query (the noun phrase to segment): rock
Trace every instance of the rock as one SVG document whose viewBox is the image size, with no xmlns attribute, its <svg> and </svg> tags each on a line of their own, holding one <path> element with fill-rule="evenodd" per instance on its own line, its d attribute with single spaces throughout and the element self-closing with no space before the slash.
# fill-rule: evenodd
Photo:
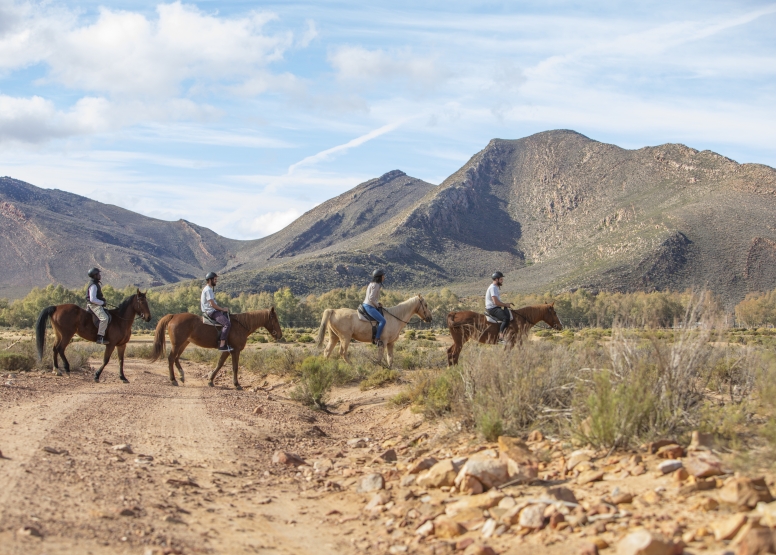
<svg viewBox="0 0 776 555">
<path fill-rule="evenodd" d="M 478 479 L 486 489 L 501 485 L 509 480 L 508 468 L 507 464 L 503 460 L 483 459 L 469 459 L 463 466 L 455 479 L 455 485 L 458 486 L 466 480 L 467 476 L 472 476 Z"/>
<path fill-rule="evenodd" d="M 656 453 L 658 458 L 669 459 L 678 459 L 684 456 L 684 448 L 677 444 L 670 444 L 659 448 Z"/>
<path fill-rule="evenodd" d="M 515 506 L 516 504 L 514 497 L 510 496 L 506 496 L 498 503 L 497 507 L 503 509 L 507 510 Z"/>
<path fill-rule="evenodd" d="M 460 524 L 448 516 L 440 515 L 433 521 L 434 533 L 437 538 L 451 539 L 461 535 L 466 532 L 466 529 Z"/>
<path fill-rule="evenodd" d="M 600 537 L 595 537 L 591 539 L 593 543 L 599 550 L 603 550 L 608 548 L 609 547 L 609 543 L 604 539 Z"/>
<path fill-rule="evenodd" d="M 736 514 L 724 520 L 712 523 L 711 527 L 713 531 L 715 539 L 719 541 L 732 539 L 746 522 L 747 518 L 745 514 Z"/>
<path fill-rule="evenodd" d="M 416 475 L 412 474 L 408 474 L 408 475 L 403 476 L 400 481 L 400 486 L 403 487 L 409 487 L 415 484 L 416 479 Z"/>
<path fill-rule="evenodd" d="M 302 458 L 294 454 L 281 451 L 277 451 L 273 454 L 272 461 L 275 464 L 282 464 L 295 467 L 307 464 Z"/>
<path fill-rule="evenodd" d="M 376 473 L 362 477 L 357 488 L 357 492 L 361 493 L 377 491 L 384 489 L 385 483 L 383 475 Z"/>
<path fill-rule="evenodd" d="M 701 433 L 698 431 L 693 431 L 690 445 L 688 447 L 688 451 L 707 451 L 712 449 L 714 445 L 714 435 L 710 433 Z"/>
<path fill-rule="evenodd" d="M 559 512 L 555 512 L 550 516 L 549 523 L 550 528 L 554 530 L 558 528 L 558 526 L 561 522 L 565 522 L 565 516 Z"/>
<path fill-rule="evenodd" d="M 476 543 L 475 542 L 474 538 L 468 537 L 470 538 L 463 538 L 457 541 L 455 545 L 455 549 L 458 550 L 464 550 L 474 543 Z"/>
<path fill-rule="evenodd" d="M 579 552 L 578 550 L 578 555 L 599 555 L 599 551 L 596 545 L 592 543 L 586 543 L 581 546 Z"/>
<path fill-rule="evenodd" d="M 428 471 L 420 475 L 415 479 L 418 486 L 426 488 L 437 488 L 445 486 L 449 487 L 455 485 L 457 470 L 454 465 L 452 460 L 448 459 L 434 464 Z"/>
<path fill-rule="evenodd" d="M 261 406 L 256 406 L 258 407 L 255 407 L 253 411 L 252 411 L 254 415 L 258 415 L 262 414 L 263 410 Z"/>
<path fill-rule="evenodd" d="M 774 540 L 773 532 L 767 528 L 752 528 L 746 532 L 739 543 L 736 555 L 764 555 L 776 552 L 776 544 Z"/>
<path fill-rule="evenodd" d="M 38 537 L 42 537 L 42 534 L 39 529 L 33 526 L 23 526 L 17 531 L 17 535 L 24 536 Z"/>
<path fill-rule="evenodd" d="M 544 512 L 548 505 L 541 503 L 537 503 L 524 508 L 519 515 L 518 523 L 521 527 L 533 529 L 542 529 L 544 526 Z"/>
<path fill-rule="evenodd" d="M 494 518 L 489 518 L 483 525 L 481 531 L 483 538 L 488 538 L 492 536 L 496 529 L 497 522 Z"/>
<path fill-rule="evenodd" d="M 426 537 L 432 535 L 434 532 L 434 523 L 431 519 L 422 524 L 416 529 L 415 534 L 422 537 Z"/>
<path fill-rule="evenodd" d="M 767 503 L 759 502 L 756 507 L 757 512 L 761 515 L 761 523 L 772 528 L 776 528 L 776 502 Z"/>
<path fill-rule="evenodd" d="M 418 473 L 431 468 L 438 462 L 435 458 L 431 457 L 420 459 L 414 462 L 408 467 L 407 472 L 409 474 L 418 474 Z"/>
<path fill-rule="evenodd" d="M 534 430 L 529 433 L 528 437 L 528 441 L 531 442 L 539 442 L 541 441 L 545 438 L 540 430 Z"/>
<path fill-rule="evenodd" d="M 646 448 L 647 452 L 651 454 L 654 454 L 662 447 L 678 443 L 674 440 L 664 439 L 653 442 L 649 443 Z"/>
<path fill-rule="evenodd" d="M 369 440 L 369 438 L 353 438 L 346 442 L 347 446 L 351 448 L 363 448 L 367 447 L 367 443 Z"/>
<path fill-rule="evenodd" d="M 481 510 L 488 509 L 497 505 L 505 495 L 498 491 L 489 491 L 489 492 L 477 495 L 473 495 L 447 505 L 444 512 L 449 516 L 453 516 L 464 511 L 472 508 Z"/>
<path fill-rule="evenodd" d="M 471 495 L 475 495 L 483 493 L 485 489 L 483 485 L 477 478 L 473 476 L 467 475 L 461 483 L 457 486 L 459 492 L 464 494 Z"/>
<path fill-rule="evenodd" d="M 642 475 L 646 473 L 646 468 L 644 464 L 643 463 L 639 463 L 639 464 L 634 465 L 629 471 L 632 476 L 638 476 Z"/>
<path fill-rule="evenodd" d="M 722 467 L 722 462 L 713 454 L 702 452 L 697 452 L 692 454 L 684 460 L 684 466 L 691 475 L 699 478 L 720 475 L 725 473 Z"/>
<path fill-rule="evenodd" d="M 673 542 L 665 538 L 658 534 L 652 533 L 646 530 L 639 530 L 626 535 L 617 545 L 617 555 L 674 555 L 675 551 Z"/>
<path fill-rule="evenodd" d="M 61 450 L 47 446 L 45 446 L 42 448 L 45 452 L 56 455 L 68 454 L 68 451 L 64 450 Z"/>
<path fill-rule="evenodd" d="M 719 492 L 719 499 L 724 502 L 742 508 L 754 508 L 759 502 L 768 503 L 774 500 L 763 478 L 752 479 L 744 477 L 738 477 L 727 480 Z"/>
<path fill-rule="evenodd" d="M 674 472 L 678 470 L 683 467 L 682 461 L 678 460 L 666 460 L 658 465 L 658 469 L 662 474 L 666 474 Z"/>
<path fill-rule="evenodd" d="M 632 503 L 634 498 L 633 494 L 626 492 L 622 492 L 612 495 L 611 499 L 613 504 L 617 505 L 624 504 Z"/>
<path fill-rule="evenodd" d="M 576 497 L 574 493 L 571 489 L 565 487 L 559 486 L 557 487 L 548 488 L 544 491 L 547 497 L 561 501 L 578 504 L 578 502 Z"/>
<path fill-rule="evenodd" d="M 376 494 L 373 497 L 370 501 L 364 508 L 365 511 L 371 511 L 381 505 L 384 505 L 389 502 L 391 498 L 389 493 L 385 491 L 381 491 Z"/>
<path fill-rule="evenodd" d="M 531 464 L 538 463 L 537 459 L 525 443 L 518 438 L 506 436 L 498 436 L 498 442 L 499 450 L 501 454 L 506 456 L 519 464 Z"/>
<path fill-rule="evenodd" d="M 118 512 L 119 517 L 120 516 L 129 517 L 134 517 L 136 516 L 136 512 L 132 509 L 128 508 L 125 508 Z"/>
<path fill-rule="evenodd" d="M 398 458 L 395 449 L 388 449 L 376 457 L 386 462 L 395 462 Z"/>
<path fill-rule="evenodd" d="M 463 555 L 498 555 L 490 546 L 474 543 L 467 547 L 464 551 Z"/>
<path fill-rule="evenodd" d="M 128 454 L 133 454 L 133 452 L 132 448 L 130 444 L 118 444 L 112 446 L 111 449 L 115 451 L 124 452 Z"/>
<path fill-rule="evenodd" d="M 577 478 L 577 484 L 582 485 L 593 482 L 602 480 L 605 472 L 598 470 L 589 470 L 580 474 Z"/>
<path fill-rule="evenodd" d="M 573 452 L 572 452 L 566 464 L 566 470 L 569 471 L 573 470 L 575 466 L 582 462 L 590 461 L 596 452 L 589 450 L 578 450 Z"/>
<path fill-rule="evenodd" d="M 716 499 L 708 497 L 702 497 L 692 506 L 691 510 L 702 510 L 707 512 L 710 511 L 715 510 L 720 506 Z"/>
<path fill-rule="evenodd" d="M 676 470 L 673 475 L 673 480 L 676 484 L 680 484 L 689 478 L 689 474 L 686 469 L 682 465 L 682 467 Z"/>
</svg>

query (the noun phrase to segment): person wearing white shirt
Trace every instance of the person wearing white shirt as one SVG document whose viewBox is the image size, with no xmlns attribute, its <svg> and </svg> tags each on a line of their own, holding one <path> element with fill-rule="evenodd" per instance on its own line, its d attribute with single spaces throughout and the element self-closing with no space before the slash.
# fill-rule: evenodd
<svg viewBox="0 0 776 555">
<path fill-rule="evenodd" d="M 504 333 L 510 322 L 510 314 L 508 309 L 513 306 L 513 303 L 505 303 L 500 300 L 500 288 L 503 284 L 503 275 L 499 270 L 492 275 L 492 283 L 486 291 L 485 300 L 485 309 L 488 314 L 501 322 L 500 326 L 499 337 L 502 341 L 504 338 Z"/>
<path fill-rule="evenodd" d="M 201 309 L 203 313 L 223 326 L 221 331 L 220 340 L 218 348 L 219 351 L 229 351 L 233 350 L 226 344 L 231 326 L 231 322 L 228 315 L 229 309 L 219 306 L 216 302 L 214 288 L 217 284 L 218 276 L 215 272 L 209 272 L 206 277 L 207 284 L 203 289 L 201 295 Z"/>
<path fill-rule="evenodd" d="M 107 344 L 105 336 L 109 322 L 109 317 L 105 311 L 106 300 L 101 290 L 101 271 L 97 268 L 93 268 L 87 273 L 91 280 L 87 286 L 87 293 L 86 300 L 88 309 L 97 316 L 99 323 L 96 343 L 102 345 Z"/>
</svg>

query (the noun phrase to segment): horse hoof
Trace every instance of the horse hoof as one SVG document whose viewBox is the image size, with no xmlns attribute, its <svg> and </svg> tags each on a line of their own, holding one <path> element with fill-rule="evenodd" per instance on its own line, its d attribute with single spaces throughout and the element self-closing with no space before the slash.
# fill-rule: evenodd
<svg viewBox="0 0 776 555">
<path fill-rule="evenodd" d="M 129 380 L 124 377 L 122 377 L 120 378 L 122 382 L 126 384 L 130 383 Z"/>
<path fill-rule="evenodd" d="M 214 383 L 211 381 L 209 381 L 208 384 L 209 387 L 214 387 Z"/>
<path fill-rule="evenodd" d="M 55 376 L 62 376 L 62 372 L 59 371 L 55 371 L 53 372 Z"/>
<path fill-rule="evenodd" d="M 239 384 L 234 384 L 236 390 L 243 390 L 242 386 Z"/>
<path fill-rule="evenodd" d="M 177 381 L 176 380 L 172 380 L 171 383 L 172 386 L 177 386 L 179 385 Z"/>
<path fill-rule="evenodd" d="M 95 383 L 99 383 L 100 376 L 99 375 L 95 375 L 94 378 Z"/>
</svg>

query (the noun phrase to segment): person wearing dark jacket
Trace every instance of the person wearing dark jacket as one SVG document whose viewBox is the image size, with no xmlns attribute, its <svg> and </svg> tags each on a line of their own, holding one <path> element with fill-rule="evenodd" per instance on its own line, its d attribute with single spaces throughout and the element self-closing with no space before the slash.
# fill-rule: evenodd
<svg viewBox="0 0 776 555">
<path fill-rule="evenodd" d="M 102 345 L 106 344 L 105 335 L 109 321 L 109 317 L 105 311 L 106 300 L 101 290 L 101 271 L 97 268 L 93 268 L 87 273 L 91 279 L 87 287 L 87 308 L 96 315 L 99 320 L 97 338 L 96 342 Z"/>
</svg>

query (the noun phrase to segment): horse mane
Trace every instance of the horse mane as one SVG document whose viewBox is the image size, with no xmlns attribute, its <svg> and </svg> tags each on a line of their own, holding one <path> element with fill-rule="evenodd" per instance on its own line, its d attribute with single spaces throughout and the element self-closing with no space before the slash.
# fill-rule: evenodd
<svg viewBox="0 0 776 555">
<path fill-rule="evenodd" d="M 121 314 L 129 305 L 131 305 L 134 300 L 136 296 L 136 294 L 134 294 L 129 297 L 125 299 L 120 303 L 116 309 L 115 309 L 117 313 Z"/>
<path fill-rule="evenodd" d="M 235 314 L 231 314 L 231 317 L 243 325 L 250 328 L 254 327 L 257 329 L 262 326 L 266 321 L 267 323 L 271 309 L 264 309 Z"/>
<path fill-rule="evenodd" d="M 542 320 L 549 304 L 541 304 L 539 305 L 533 305 L 522 307 L 512 312 L 524 318 L 530 323 L 535 324 Z"/>
</svg>

